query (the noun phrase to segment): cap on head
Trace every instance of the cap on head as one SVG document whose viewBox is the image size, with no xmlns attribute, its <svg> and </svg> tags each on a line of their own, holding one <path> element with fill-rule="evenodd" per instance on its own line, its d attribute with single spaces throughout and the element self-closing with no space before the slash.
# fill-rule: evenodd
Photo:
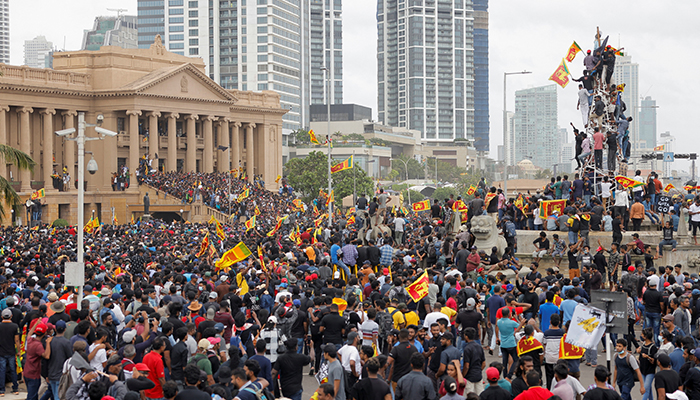
<svg viewBox="0 0 700 400">
<path fill-rule="evenodd" d="M 486 369 L 486 376 L 488 381 L 491 382 L 496 382 L 500 379 L 500 374 L 497 368 L 493 367 L 490 367 Z"/>
</svg>

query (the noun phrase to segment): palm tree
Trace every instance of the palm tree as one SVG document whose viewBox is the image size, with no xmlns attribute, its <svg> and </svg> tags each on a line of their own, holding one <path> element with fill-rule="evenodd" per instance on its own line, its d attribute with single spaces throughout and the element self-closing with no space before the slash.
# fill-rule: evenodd
<svg viewBox="0 0 700 400">
<path fill-rule="evenodd" d="M 27 154 L 10 146 L 0 144 L 0 162 L 16 165 L 18 169 L 22 171 L 26 170 L 33 171 L 36 162 Z M 6 214 L 3 202 L 13 207 L 20 204 L 20 198 L 9 182 L 5 177 L 0 176 L 0 199 L 4 201 L 0 201 L 0 221 L 2 221 Z"/>
</svg>

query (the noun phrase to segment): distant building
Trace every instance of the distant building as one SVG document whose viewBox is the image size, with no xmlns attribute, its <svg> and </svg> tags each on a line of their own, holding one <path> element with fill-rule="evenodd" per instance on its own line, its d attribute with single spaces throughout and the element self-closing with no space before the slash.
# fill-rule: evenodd
<svg viewBox="0 0 700 400">
<path fill-rule="evenodd" d="M 421 130 L 424 140 L 436 142 L 449 142 L 461 138 L 471 141 L 475 139 L 474 53 L 475 49 L 474 37 L 475 13 L 471 0 L 462 1 L 406 0 L 378 0 L 376 17 L 378 34 L 377 47 L 378 120 L 386 125 Z"/>
<path fill-rule="evenodd" d="M 638 144 L 634 143 L 634 139 L 638 137 L 639 131 L 638 114 L 639 110 L 638 105 L 638 100 L 640 96 L 639 91 L 639 65 L 631 61 L 631 56 L 620 56 L 616 57 L 615 68 L 613 76 L 613 83 L 618 84 L 625 83 L 625 89 L 621 97 L 626 106 L 626 111 L 624 115 L 627 117 L 632 116 L 633 120 L 630 124 L 629 129 L 630 135 L 631 153 L 632 157 L 636 157 L 634 151 L 638 148 Z"/>
<path fill-rule="evenodd" d="M 639 144 L 641 152 L 652 150 L 656 147 L 657 129 L 657 110 L 656 101 L 649 96 L 646 96 L 641 102 L 639 117 Z"/>
<path fill-rule="evenodd" d="M 133 49 L 138 48 L 137 16 L 118 15 L 120 16 L 100 16 L 95 18 L 93 28 L 84 32 L 81 50 L 98 50 L 103 46 L 116 46 L 127 49 Z"/>
<path fill-rule="evenodd" d="M 531 160 L 534 165 L 543 169 L 550 169 L 559 162 L 559 139 L 560 133 L 557 127 L 558 112 L 557 105 L 557 88 L 555 84 L 516 91 L 513 139 L 509 146 L 514 148 L 514 157 L 516 162 L 526 159 Z"/>
<path fill-rule="evenodd" d="M 660 145 L 664 146 L 663 152 L 672 152 L 676 151 L 675 145 L 676 139 L 669 131 L 660 134 L 660 137 L 658 143 Z M 673 163 L 667 162 L 662 162 L 662 177 L 668 177 L 672 176 L 672 170 Z"/>
<path fill-rule="evenodd" d="M 557 174 L 564 173 L 570 173 L 574 170 L 573 163 L 576 161 L 573 161 L 575 154 L 575 142 L 561 144 L 560 156 L 560 160 L 557 166 L 556 171 L 551 171 Z"/>
<path fill-rule="evenodd" d="M 489 27 L 488 0 L 473 0 L 474 16 L 474 126 L 474 144 L 477 151 L 489 151 L 490 137 L 489 106 Z"/>
<path fill-rule="evenodd" d="M 332 104 L 330 109 L 331 115 L 331 121 L 343 121 L 372 120 L 372 108 L 356 104 Z M 310 113 L 311 117 L 310 122 L 328 121 L 328 111 L 327 104 L 312 104 L 310 107 Z"/>
<path fill-rule="evenodd" d="M 31 40 L 26 40 L 24 44 L 24 65 L 34 68 L 46 68 L 50 67 L 51 54 L 53 51 L 53 43 L 46 40 L 45 36 L 38 36 Z"/>
<path fill-rule="evenodd" d="M 0 63 L 10 64 L 10 49 L 9 18 L 9 0 L 0 0 Z"/>
</svg>

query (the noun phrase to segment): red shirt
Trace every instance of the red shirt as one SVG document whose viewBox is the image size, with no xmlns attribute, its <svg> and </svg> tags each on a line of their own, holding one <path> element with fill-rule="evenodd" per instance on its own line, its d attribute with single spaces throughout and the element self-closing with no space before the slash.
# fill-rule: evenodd
<svg viewBox="0 0 700 400">
<path fill-rule="evenodd" d="M 518 395 L 514 400 L 547 400 L 554 395 L 548 390 L 539 386 L 531 387 L 527 390 Z"/>
<path fill-rule="evenodd" d="M 35 379 L 41 379 L 41 363 L 42 355 L 45 349 L 42 343 L 38 340 L 36 338 L 30 337 L 27 343 L 26 358 L 26 362 L 24 367 L 23 374 L 26 378 Z"/>
<path fill-rule="evenodd" d="M 605 138 L 605 135 L 601 132 L 596 132 L 593 134 L 594 146 L 594 150 L 602 150 L 603 148 L 603 142 Z"/>
<path fill-rule="evenodd" d="M 162 359 L 162 355 L 155 351 L 151 351 L 144 356 L 143 363 L 147 365 L 150 370 L 148 377 L 155 385 L 154 389 L 145 390 L 146 397 L 155 399 L 159 398 L 163 398 L 163 390 L 159 379 L 164 377 L 164 367 Z"/>
<path fill-rule="evenodd" d="M 525 308 L 521 307 L 508 307 L 510 310 L 510 319 L 517 321 L 516 316 L 523 313 Z M 499 308 L 497 312 L 496 316 L 497 320 L 502 318 L 502 308 Z"/>
</svg>

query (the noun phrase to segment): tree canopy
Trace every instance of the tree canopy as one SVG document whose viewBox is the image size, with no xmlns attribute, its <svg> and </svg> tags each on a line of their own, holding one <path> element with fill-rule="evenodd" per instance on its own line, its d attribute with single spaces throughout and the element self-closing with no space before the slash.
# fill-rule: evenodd
<svg viewBox="0 0 700 400">
<path fill-rule="evenodd" d="M 294 189 L 302 194 L 304 201 L 308 201 L 316 197 L 321 189 L 327 191 L 328 182 L 327 179 L 327 156 L 324 152 L 318 151 L 313 151 L 306 157 L 293 158 L 284 165 L 284 171 L 287 181 Z M 356 187 L 358 196 L 362 193 L 373 194 L 374 182 L 357 164 L 354 165 L 355 171 L 349 169 L 332 174 L 332 183 L 336 204 L 340 204 L 342 198 L 353 194 L 353 172 L 356 179 Z M 332 160 L 332 164 L 336 164 L 344 160 Z"/>
</svg>

